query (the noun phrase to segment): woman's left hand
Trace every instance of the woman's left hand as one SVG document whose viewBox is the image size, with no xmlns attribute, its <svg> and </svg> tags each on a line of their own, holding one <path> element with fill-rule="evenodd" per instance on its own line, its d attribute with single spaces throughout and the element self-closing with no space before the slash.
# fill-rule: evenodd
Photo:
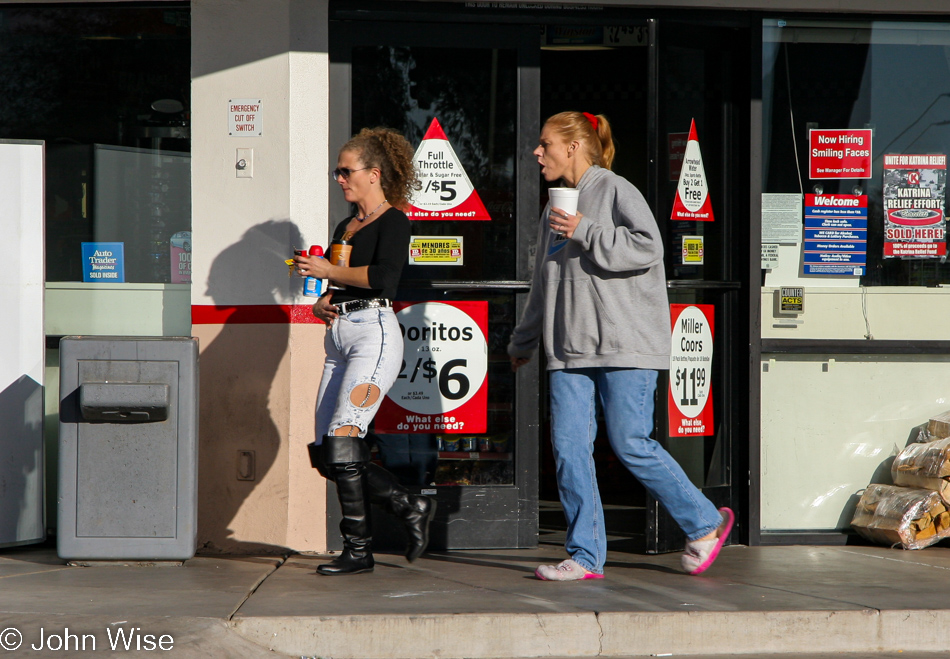
<svg viewBox="0 0 950 659">
<path fill-rule="evenodd" d="M 549 225 L 552 230 L 563 235 L 568 239 L 572 238 L 573 234 L 577 227 L 583 215 L 579 213 L 576 215 L 571 215 L 562 209 L 556 208 L 552 208 L 549 217 Z"/>
<path fill-rule="evenodd" d="M 298 274 L 302 276 L 309 276 L 321 279 L 328 278 L 328 272 L 331 266 L 329 262 L 325 257 L 313 256 L 295 255 L 294 260 Z"/>
</svg>

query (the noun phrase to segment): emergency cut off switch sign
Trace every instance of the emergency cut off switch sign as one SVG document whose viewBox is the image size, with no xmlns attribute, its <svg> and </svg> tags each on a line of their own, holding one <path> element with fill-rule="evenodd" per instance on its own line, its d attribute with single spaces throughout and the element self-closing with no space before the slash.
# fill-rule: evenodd
<svg viewBox="0 0 950 659">
<path fill-rule="evenodd" d="M 233 98 L 228 100 L 229 135 L 236 137 L 262 137 L 263 112 L 262 99 L 248 98 L 241 99 Z"/>
<path fill-rule="evenodd" d="M 236 151 L 235 165 L 236 177 L 241 178 L 253 178 L 253 148 L 238 148 Z"/>
</svg>

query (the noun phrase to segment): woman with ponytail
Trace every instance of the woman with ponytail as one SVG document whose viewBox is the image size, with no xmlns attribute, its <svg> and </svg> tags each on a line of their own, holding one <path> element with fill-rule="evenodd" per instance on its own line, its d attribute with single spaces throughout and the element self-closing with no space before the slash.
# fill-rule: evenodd
<svg viewBox="0 0 950 659">
<path fill-rule="evenodd" d="M 688 539 L 682 562 L 685 572 L 698 575 L 713 563 L 733 526 L 734 516 L 729 508 L 718 509 L 689 480 L 683 470 L 660 444 L 650 437 L 654 427 L 654 400 L 658 371 L 669 369 L 671 331 L 662 242 L 656 222 L 641 193 L 628 181 L 610 171 L 615 152 L 609 121 L 602 115 L 565 111 L 547 119 L 535 150 L 544 180 L 579 190 L 576 215 L 547 204 L 542 214 L 535 265 L 527 305 L 507 348 L 515 371 L 530 359 L 542 338 L 550 377 L 551 434 L 560 497 L 568 524 L 566 547 L 569 558 L 557 565 L 541 565 L 535 573 L 543 580 L 565 581 L 602 578 L 606 555 L 604 516 L 596 479 L 593 451 L 599 397 L 611 446 L 620 461 L 672 515 Z"/>
<path fill-rule="evenodd" d="M 331 265 L 327 259 L 313 256 L 295 256 L 297 271 L 302 275 L 331 280 L 343 288 L 329 289 L 313 306 L 313 314 L 327 325 L 325 341 L 326 360 L 317 400 L 316 419 L 317 441 L 309 445 L 311 464 L 325 477 L 336 482 L 342 514 L 341 527 L 344 549 L 337 558 L 316 568 L 323 575 L 355 574 L 374 570 L 369 503 L 377 503 L 402 521 L 409 539 L 406 556 L 410 563 L 423 553 L 429 541 L 429 525 L 435 512 L 435 502 L 427 497 L 411 494 L 386 470 L 370 461 L 370 451 L 364 439 L 369 425 L 401 369 L 404 342 L 391 303 L 408 256 L 410 224 L 402 209 L 418 185 L 412 162 L 413 149 L 401 134 L 388 128 L 363 129 L 343 146 L 331 178 L 339 185 L 345 199 L 355 206 L 356 213 L 338 224 L 332 238 L 346 240 L 352 247 L 347 265 Z"/>
</svg>

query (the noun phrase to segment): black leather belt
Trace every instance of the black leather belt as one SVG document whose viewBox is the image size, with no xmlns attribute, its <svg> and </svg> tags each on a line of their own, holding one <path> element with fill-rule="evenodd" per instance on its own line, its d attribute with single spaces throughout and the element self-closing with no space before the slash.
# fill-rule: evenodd
<svg viewBox="0 0 950 659">
<path fill-rule="evenodd" d="M 348 301 L 336 304 L 339 314 L 344 314 L 365 309 L 376 308 L 387 308 L 392 306 L 392 302 L 388 299 L 382 298 L 375 298 L 373 299 L 365 299 Z"/>
</svg>

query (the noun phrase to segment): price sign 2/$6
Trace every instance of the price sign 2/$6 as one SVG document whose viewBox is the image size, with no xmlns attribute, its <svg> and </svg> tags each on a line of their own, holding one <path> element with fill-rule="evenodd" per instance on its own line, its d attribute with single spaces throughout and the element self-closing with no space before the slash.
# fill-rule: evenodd
<svg viewBox="0 0 950 659">
<path fill-rule="evenodd" d="M 403 305 L 397 312 L 404 343 L 403 363 L 395 383 L 384 400 L 376 417 L 375 424 L 377 432 L 398 433 L 482 433 L 487 431 L 487 301 L 441 303 L 431 302 Z"/>
<path fill-rule="evenodd" d="M 714 305 L 695 305 L 671 304 L 672 330 L 670 372 L 670 382 L 668 394 L 669 437 L 679 437 L 692 435 L 703 436 L 714 434 L 712 398 L 712 370 Z"/>
</svg>

